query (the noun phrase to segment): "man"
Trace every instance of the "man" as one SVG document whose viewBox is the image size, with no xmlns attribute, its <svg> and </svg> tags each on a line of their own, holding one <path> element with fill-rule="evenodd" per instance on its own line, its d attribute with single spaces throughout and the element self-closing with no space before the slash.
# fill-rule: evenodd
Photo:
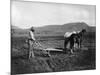
<svg viewBox="0 0 100 75">
<path fill-rule="evenodd" d="M 34 51 L 34 46 L 37 46 L 42 48 L 40 49 L 44 49 L 43 46 L 42 47 L 40 43 L 36 41 L 34 34 L 35 30 L 34 31 L 34 27 L 31 27 L 29 33 L 29 37 L 28 41 L 29 45 L 29 60 L 32 56 L 32 58 L 36 56 L 34 56 L 34 52 L 33 49 Z M 49 52 L 46 51 L 46 54 L 47 52 L 49 56 L 50 56 Z"/>
<path fill-rule="evenodd" d="M 34 31 L 34 27 L 31 27 L 29 33 L 29 40 L 28 38 L 29 46 L 29 58 L 34 57 L 34 55 L 33 48 L 34 50 L 33 44 L 34 44 L 36 40 L 34 35 L 35 29 Z"/>
</svg>

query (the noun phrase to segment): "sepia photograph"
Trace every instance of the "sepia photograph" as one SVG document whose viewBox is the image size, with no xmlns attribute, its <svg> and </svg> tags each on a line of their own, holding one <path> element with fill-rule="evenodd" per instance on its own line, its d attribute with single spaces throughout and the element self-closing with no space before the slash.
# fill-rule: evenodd
<svg viewBox="0 0 100 75">
<path fill-rule="evenodd" d="M 75 4 L 59 3 L 48 2 L 28 1 L 27 1 L 11 0 L 10 7 L 10 13 L 11 23 L 10 27 L 11 33 L 11 72 L 12 75 L 21 74 L 28 74 L 43 73 L 62 72 L 74 71 L 91 70 L 95 70 L 96 68 L 96 5 Z"/>
</svg>

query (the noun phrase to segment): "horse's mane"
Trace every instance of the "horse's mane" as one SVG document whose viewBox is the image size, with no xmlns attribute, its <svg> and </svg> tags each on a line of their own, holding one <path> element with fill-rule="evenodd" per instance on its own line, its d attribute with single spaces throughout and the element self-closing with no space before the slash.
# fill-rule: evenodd
<svg viewBox="0 0 100 75">
<path fill-rule="evenodd" d="M 86 32 L 86 29 L 83 29 L 78 33 L 80 37 L 81 36 Z"/>
</svg>

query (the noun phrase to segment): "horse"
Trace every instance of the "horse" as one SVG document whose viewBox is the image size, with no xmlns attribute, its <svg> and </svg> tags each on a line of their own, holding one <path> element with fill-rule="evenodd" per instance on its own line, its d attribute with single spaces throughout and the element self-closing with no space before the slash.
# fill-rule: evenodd
<svg viewBox="0 0 100 75">
<path fill-rule="evenodd" d="M 64 50 L 62 51 L 66 52 L 66 47 L 68 44 L 69 43 L 70 43 L 70 47 L 69 47 L 72 54 L 73 52 L 74 42 L 76 42 L 76 37 L 77 39 L 76 32 L 77 31 L 72 31 L 74 32 L 66 32 L 64 36 L 64 41 L 65 39 L 64 44 Z"/>
<path fill-rule="evenodd" d="M 78 48 L 81 48 L 81 44 L 84 39 L 84 34 L 86 31 L 86 29 L 82 29 L 81 31 L 77 31 L 75 35 L 75 37 L 77 37 L 75 40 L 77 41 L 75 42 L 78 46 Z"/>
<path fill-rule="evenodd" d="M 78 48 L 81 48 L 81 43 L 83 39 L 83 36 L 86 31 L 86 29 L 82 29 L 82 31 L 76 31 L 70 32 L 66 32 L 64 36 L 65 41 L 64 42 L 64 52 L 66 52 L 66 44 L 67 46 L 69 42 L 70 44 L 70 49 L 71 53 L 73 53 L 73 49 L 74 49 L 76 43 L 78 46 Z"/>
</svg>

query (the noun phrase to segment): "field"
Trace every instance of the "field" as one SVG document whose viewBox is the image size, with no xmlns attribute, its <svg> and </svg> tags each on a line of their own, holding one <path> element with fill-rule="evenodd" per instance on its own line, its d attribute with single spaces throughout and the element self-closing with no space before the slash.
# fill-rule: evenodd
<svg viewBox="0 0 100 75">
<path fill-rule="evenodd" d="M 69 71 L 85 70 L 89 70 L 97 68 L 96 67 L 96 56 L 95 58 L 96 54 L 95 55 L 96 51 L 96 44 L 95 40 L 96 42 L 95 32 L 89 32 L 85 34 L 84 38 L 85 38 L 82 43 L 82 47 L 83 49 L 76 50 L 73 54 L 60 52 L 56 52 L 52 51 L 50 52 L 51 56 L 50 58 L 44 51 L 38 50 L 39 49 L 34 50 L 35 54 L 35 58 L 28 59 L 28 46 L 26 42 L 24 41 L 28 38 L 26 37 L 11 37 L 11 46 L 12 44 L 11 49 L 11 73 L 14 74 L 20 74 L 33 73 L 37 73 L 52 72 Z M 51 48 L 63 49 L 63 46 L 64 40 L 63 36 L 45 36 L 41 37 L 36 37 L 41 44 L 46 48 L 53 47 Z M 86 49 L 86 50 L 84 49 L 85 47 Z"/>
</svg>

